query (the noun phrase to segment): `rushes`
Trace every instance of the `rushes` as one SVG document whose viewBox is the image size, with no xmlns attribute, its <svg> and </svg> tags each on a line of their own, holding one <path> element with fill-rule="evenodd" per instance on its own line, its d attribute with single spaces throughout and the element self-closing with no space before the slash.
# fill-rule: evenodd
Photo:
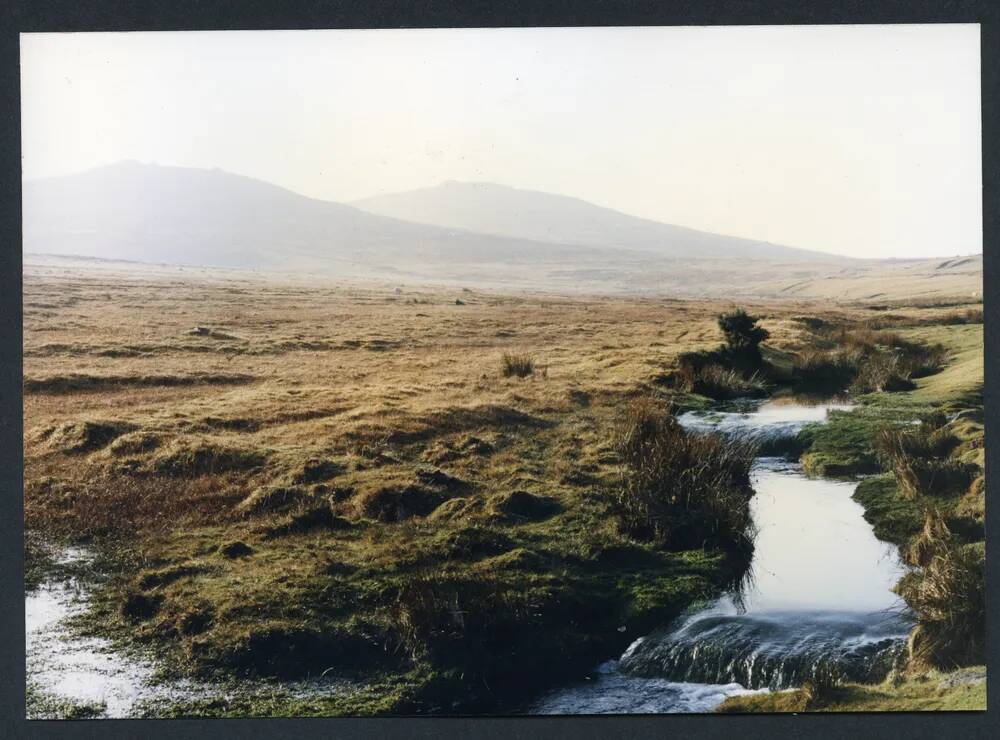
<svg viewBox="0 0 1000 740">
<path fill-rule="evenodd" d="M 749 472 L 756 449 L 752 442 L 716 435 L 696 435 L 685 432 L 670 412 L 649 399 L 639 399 L 630 406 L 617 440 L 617 448 L 626 467 L 615 503 L 623 529 L 630 535 L 668 549 L 684 549 L 698 547 L 718 547 L 746 552 L 752 548 L 749 502 L 752 492 L 749 486 Z"/>
<path fill-rule="evenodd" d="M 984 661 L 985 595 L 984 569 L 986 556 L 982 544 L 962 544 L 959 529 L 955 535 L 949 527 L 947 513 L 955 508 L 950 500 L 966 491 L 980 472 L 978 466 L 951 457 L 961 442 L 940 415 L 912 428 L 881 428 L 876 435 L 875 446 L 880 459 L 892 471 L 902 496 L 927 504 L 923 528 L 904 550 L 905 560 L 918 569 L 907 574 L 894 589 L 918 617 L 918 625 L 909 636 L 910 667 L 948 669 Z"/>
<path fill-rule="evenodd" d="M 952 668 L 956 666 L 982 663 L 985 658 L 985 581 L 984 577 L 985 559 L 982 544 L 963 546 L 942 542 L 926 567 L 904 577 L 895 590 L 918 616 L 920 625 L 911 634 L 909 646 L 911 664 L 917 667 Z"/>
<path fill-rule="evenodd" d="M 845 327 L 820 327 L 816 333 L 819 341 L 829 347 L 825 349 L 810 348 L 801 352 L 793 364 L 792 372 L 799 390 L 832 392 L 849 389 L 855 393 L 890 392 L 910 390 L 916 387 L 912 380 L 937 373 L 944 367 L 947 356 L 947 350 L 940 344 L 928 345 L 912 342 L 895 333 L 877 331 L 867 327 L 849 329 Z"/>
<path fill-rule="evenodd" d="M 746 378 L 736 371 L 717 364 L 710 364 L 700 367 L 684 364 L 680 370 L 681 388 L 687 392 L 695 393 L 719 400 L 729 400 L 737 398 L 759 398 L 767 395 L 768 387 L 763 378 L 756 372 Z"/>
<path fill-rule="evenodd" d="M 946 427 L 936 427 L 932 421 L 912 430 L 889 427 L 881 428 L 876 434 L 875 445 L 877 453 L 883 462 L 893 473 L 904 497 L 914 499 L 923 496 L 945 496 L 966 490 L 978 473 L 978 467 L 947 456 L 960 442 Z"/>
</svg>

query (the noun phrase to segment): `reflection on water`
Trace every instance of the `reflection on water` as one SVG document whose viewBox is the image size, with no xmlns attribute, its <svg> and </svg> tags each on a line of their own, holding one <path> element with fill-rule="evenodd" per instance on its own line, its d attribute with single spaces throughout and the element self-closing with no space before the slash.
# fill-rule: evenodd
<svg viewBox="0 0 1000 740">
<path fill-rule="evenodd" d="M 742 597 L 748 613 L 777 609 L 802 608 L 872 612 L 901 607 L 901 600 L 890 590 L 903 574 L 904 568 L 893 545 L 878 540 L 863 517 L 864 509 L 851 498 L 856 483 L 804 477 L 792 466 L 775 459 L 762 458 L 755 467 L 753 478 L 755 493 L 750 505 L 758 529 L 752 566 L 753 576 Z"/>
<path fill-rule="evenodd" d="M 884 675 L 901 649 L 913 621 L 891 589 L 905 571 L 895 547 L 878 540 L 863 517 L 863 508 L 851 499 L 855 483 L 804 477 L 797 465 L 777 458 L 759 458 L 753 470 L 754 497 L 751 506 L 757 531 L 751 576 L 739 594 L 726 595 L 705 609 L 691 613 L 666 630 L 635 640 L 620 660 L 607 663 L 588 682 L 551 692 L 532 709 L 539 713 L 624 713 L 709 711 L 729 695 L 798 685 L 821 672 L 862 681 Z M 680 423 L 696 432 L 713 430 L 771 438 L 794 435 L 806 424 L 824 420 L 829 408 L 850 408 L 845 405 L 808 406 L 770 402 L 757 408 L 737 407 L 720 412 L 683 414 Z"/>
</svg>

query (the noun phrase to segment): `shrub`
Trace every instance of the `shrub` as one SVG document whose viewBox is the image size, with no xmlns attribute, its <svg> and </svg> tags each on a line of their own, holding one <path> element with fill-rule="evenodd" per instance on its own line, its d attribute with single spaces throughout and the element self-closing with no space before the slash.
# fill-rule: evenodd
<svg viewBox="0 0 1000 740">
<path fill-rule="evenodd" d="M 906 575 L 894 589 L 917 615 L 919 623 L 910 636 L 909 647 L 911 665 L 918 667 L 932 667 L 946 669 L 964 665 L 979 664 L 985 660 L 985 558 L 982 544 L 961 546 L 947 544 L 940 547 L 923 570 Z"/>
<path fill-rule="evenodd" d="M 760 374 L 764 364 L 758 345 L 769 336 L 769 332 L 757 325 L 758 319 L 749 315 L 741 308 L 718 316 L 718 324 L 725 337 L 725 344 L 714 350 L 682 353 L 677 359 L 679 369 L 673 381 L 683 390 L 721 400 L 743 397 L 760 397 L 768 395 L 767 385 Z"/>
<path fill-rule="evenodd" d="M 753 492 L 749 485 L 749 471 L 756 451 L 753 442 L 717 434 L 699 435 L 686 433 L 670 412 L 649 399 L 639 399 L 630 406 L 616 443 L 624 465 L 623 477 L 615 502 L 623 530 L 630 535 L 668 549 L 688 549 L 696 547 L 720 547 L 745 552 L 752 549 L 749 500 Z"/>
<path fill-rule="evenodd" d="M 501 363 L 501 372 L 504 377 L 508 377 L 515 376 L 523 378 L 534 373 L 534 361 L 529 355 L 516 355 L 509 353 L 505 353 L 502 358 Z"/>
<path fill-rule="evenodd" d="M 759 319 L 750 315 L 743 309 L 737 309 L 718 315 L 718 324 L 724 335 L 727 347 L 736 350 L 756 350 L 761 343 L 769 337 L 769 332 L 758 325 Z"/>
</svg>

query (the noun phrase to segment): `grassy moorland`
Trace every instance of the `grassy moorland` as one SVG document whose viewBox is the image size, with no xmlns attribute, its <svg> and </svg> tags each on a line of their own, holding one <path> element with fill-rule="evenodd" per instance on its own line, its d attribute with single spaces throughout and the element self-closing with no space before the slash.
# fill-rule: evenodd
<svg viewBox="0 0 1000 740">
<path fill-rule="evenodd" d="M 158 715 L 313 715 L 512 710 L 546 686 L 578 675 L 692 604 L 717 594 L 741 576 L 749 551 L 739 537 L 746 501 L 740 452 L 686 441 L 663 415 L 667 406 L 705 406 L 714 397 L 746 394 L 746 383 L 767 393 L 796 385 L 796 362 L 813 362 L 813 381 L 851 387 L 866 403 L 848 422 L 810 431 L 799 441 L 804 457 L 826 455 L 816 473 L 850 472 L 854 457 L 891 469 L 873 445 L 892 408 L 913 418 L 941 408 L 974 410 L 948 427 L 964 438 L 949 454 L 981 462 L 982 427 L 974 413 L 981 388 L 981 324 L 971 323 L 966 306 L 837 307 L 785 301 L 752 305 L 768 332 L 759 376 L 716 349 L 724 338 L 715 317 L 732 307 L 719 301 L 587 298 L 327 283 L 198 270 L 72 271 L 29 267 L 25 277 L 25 502 L 29 586 L 51 567 L 50 545 L 85 541 L 97 552 L 102 578 L 85 629 L 155 653 L 168 673 L 215 677 L 342 675 L 352 688 L 323 697 L 243 694 L 148 709 Z M 692 481 L 706 495 L 688 510 L 647 495 L 658 474 L 699 454 L 729 461 L 722 505 L 702 479 Z M 910 533 L 915 498 L 901 497 L 883 475 L 881 496 L 866 505 L 878 528 Z M 910 364 L 871 368 L 889 342 Z M 974 483 L 959 499 L 976 519 Z M 661 454 L 662 467 L 644 472 L 637 462 Z M 713 524 L 700 539 L 683 535 L 705 521 Z M 937 360 L 915 346 L 947 345 Z M 654 429 L 636 443 L 635 429 Z"/>
</svg>

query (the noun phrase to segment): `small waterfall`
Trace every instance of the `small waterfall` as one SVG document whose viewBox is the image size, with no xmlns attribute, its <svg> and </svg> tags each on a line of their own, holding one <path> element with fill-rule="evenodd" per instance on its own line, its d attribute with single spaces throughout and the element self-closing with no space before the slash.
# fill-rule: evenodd
<svg viewBox="0 0 1000 740">
<path fill-rule="evenodd" d="M 737 683 L 749 689 L 785 689 L 816 679 L 871 682 L 883 680 L 904 650 L 907 633 L 914 623 L 904 614 L 887 613 L 864 615 L 848 612 L 840 613 L 770 612 L 759 614 L 726 614 L 719 610 L 710 610 L 691 619 L 677 629 L 638 639 L 621 658 L 619 669 L 634 676 L 663 678 L 671 681 L 716 684 Z"/>
</svg>

